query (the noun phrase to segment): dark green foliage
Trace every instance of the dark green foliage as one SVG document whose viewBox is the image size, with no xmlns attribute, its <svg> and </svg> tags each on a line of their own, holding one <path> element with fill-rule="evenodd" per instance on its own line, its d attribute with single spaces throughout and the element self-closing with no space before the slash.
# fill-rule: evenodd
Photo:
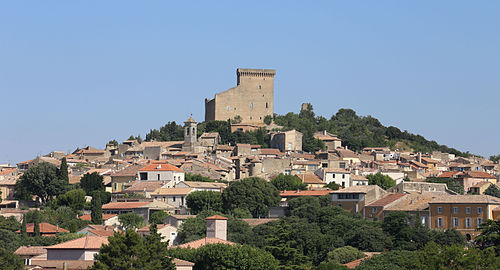
<svg viewBox="0 0 500 270">
<path fill-rule="evenodd" d="M 100 192 L 105 190 L 104 189 L 103 176 L 100 175 L 96 172 L 92 172 L 94 173 L 88 174 L 89 173 L 84 174 L 80 181 L 80 185 L 81 187 L 85 192 L 88 196 L 92 196 L 96 190 Z"/>
<path fill-rule="evenodd" d="M 156 211 L 151 214 L 150 218 L 149 223 L 154 224 L 163 224 L 164 219 L 168 217 L 169 216 L 165 211 L 159 210 L 161 211 Z"/>
<path fill-rule="evenodd" d="M 118 218 L 121 224 L 123 230 L 125 230 L 139 228 L 143 227 L 145 225 L 145 221 L 143 217 L 134 212 L 129 212 L 131 213 L 127 213 L 119 215 Z"/>
<path fill-rule="evenodd" d="M 343 247 L 337 248 L 329 252 L 328 253 L 325 262 L 328 262 L 340 264 L 344 264 L 358 259 L 363 258 L 366 256 L 364 253 L 353 247 L 349 246 L 345 246 Z"/>
<path fill-rule="evenodd" d="M 279 195 L 279 191 L 270 183 L 263 179 L 256 177 L 251 177 L 239 181 L 233 182 L 223 191 L 222 198 L 223 206 L 224 210 L 230 212 L 236 208 L 247 209 L 251 212 L 254 217 L 264 217 L 268 215 L 269 206 L 277 206 L 281 198 Z"/>
<path fill-rule="evenodd" d="M 185 177 L 184 180 L 186 181 L 203 182 L 215 182 L 215 180 L 205 176 L 203 176 L 199 174 L 195 174 L 185 173 Z"/>
<path fill-rule="evenodd" d="M 22 258 L 17 255 L 13 254 L 13 252 L 5 249 L 4 248 L 0 248 L 0 264 L 2 269 L 5 270 L 21 270 L 25 269 L 24 264 Z"/>
<path fill-rule="evenodd" d="M 496 252 L 497 256 L 500 256 L 500 220 L 486 220 L 480 225 L 479 229 L 481 232 L 481 234 L 475 238 L 475 243 L 479 248 L 484 249 L 488 249 L 488 248 L 492 249 Z"/>
<path fill-rule="evenodd" d="M 273 117 L 270 115 L 266 115 L 263 120 L 266 125 L 270 125 L 272 123 Z"/>
<path fill-rule="evenodd" d="M 57 206 L 66 206 L 71 208 L 76 212 L 83 210 L 86 201 L 85 196 L 85 191 L 82 189 L 76 189 L 68 191 L 64 194 L 59 195 L 56 199 L 54 204 Z"/>
<path fill-rule="evenodd" d="M 12 231 L 16 231 L 20 229 L 21 228 L 21 224 L 12 216 L 8 217 L 0 216 L 0 229 L 2 229 Z"/>
<path fill-rule="evenodd" d="M 319 270 L 345 270 L 349 269 L 349 268 L 343 265 L 337 264 L 338 263 L 333 263 L 327 262 L 329 263 L 323 262 L 314 269 Z"/>
<path fill-rule="evenodd" d="M 41 200 L 43 204 L 47 203 L 52 197 L 65 193 L 66 184 L 58 176 L 58 168 L 52 164 L 43 162 L 29 168 L 20 178 L 16 186 L 16 197 L 20 199 L 27 199 L 31 197 L 30 195 L 37 195 Z"/>
<path fill-rule="evenodd" d="M 19 234 L 10 230 L 0 229 L 0 236 L 1 248 L 4 248 L 10 251 L 15 251 L 18 247 L 22 245 L 21 239 Z"/>
<path fill-rule="evenodd" d="M 68 230 L 71 232 L 75 232 L 81 229 L 87 225 L 89 221 L 86 221 L 76 218 L 76 214 L 71 208 L 63 206 L 55 210 L 53 209 L 47 208 L 41 211 L 32 211 L 28 212 L 25 216 L 27 223 L 34 223 L 36 219 L 37 214 L 38 216 L 39 223 L 44 222 L 52 224 Z"/>
<path fill-rule="evenodd" d="M 21 236 L 23 237 L 27 237 L 27 220 L 25 215 L 23 215 L 23 218 L 21 226 Z"/>
<path fill-rule="evenodd" d="M 125 234 L 121 234 L 115 233 L 114 236 L 108 238 L 110 244 L 104 245 L 100 248 L 99 252 L 95 257 L 97 261 L 90 269 L 98 270 L 122 270 L 135 269 L 158 270 L 162 269 L 172 270 L 176 269 L 172 262 L 172 258 L 168 255 L 168 244 L 165 242 L 161 242 L 161 237 L 157 232 L 156 225 L 152 225 L 150 229 L 151 234 L 143 238 L 131 229 L 127 230 Z"/>
<path fill-rule="evenodd" d="M 118 141 L 115 139 L 111 140 L 107 143 L 111 145 L 112 145 L 116 147 L 119 145 Z"/>
<path fill-rule="evenodd" d="M 65 186 L 68 186 L 69 184 L 68 168 L 67 161 L 65 157 L 63 157 L 59 168 L 57 172 L 59 179 L 63 182 Z"/>
<path fill-rule="evenodd" d="M 377 185 L 385 190 L 386 190 L 396 185 L 396 182 L 389 176 L 381 174 L 383 173 L 377 172 L 379 173 L 367 175 L 366 177 L 369 181 L 369 185 Z"/>
<path fill-rule="evenodd" d="M 184 128 L 180 125 L 176 124 L 175 120 L 174 122 L 169 122 L 158 130 L 154 129 L 150 130 L 150 132 L 146 134 L 146 141 L 151 141 L 153 140 L 158 141 L 183 141 L 184 139 Z"/>
<path fill-rule="evenodd" d="M 331 182 L 328 184 L 324 186 L 332 190 L 336 190 L 340 189 L 341 186 L 337 184 L 335 182 Z"/>
<path fill-rule="evenodd" d="M 464 188 L 456 179 L 450 178 L 428 178 L 427 177 L 426 182 L 435 183 L 444 183 L 446 184 L 448 189 L 453 191 L 459 194 L 464 194 Z"/>
<path fill-rule="evenodd" d="M 349 244 L 352 246 L 364 251 L 382 251 L 391 246 L 391 239 L 385 235 L 381 229 L 372 223 L 372 224 L 365 222 L 359 226 L 350 230 L 346 234 L 344 242 Z"/>
<path fill-rule="evenodd" d="M 186 204 L 190 209 L 192 214 L 196 214 L 195 215 L 204 210 L 211 210 L 219 212 L 222 211 L 222 192 L 206 191 L 195 191 L 191 193 L 186 197 Z"/>
<path fill-rule="evenodd" d="M 304 190 L 308 187 L 307 186 L 306 184 L 302 183 L 301 179 L 295 175 L 288 175 L 280 174 L 274 178 L 270 181 L 277 189 L 281 191 L 284 190 Z"/>
<path fill-rule="evenodd" d="M 40 237 L 40 230 L 39 226 L 40 222 L 40 215 L 39 211 L 35 210 L 33 214 L 33 218 L 34 234 L 35 237 Z"/>
<path fill-rule="evenodd" d="M 232 211 L 232 215 L 236 218 L 252 218 L 252 214 L 251 213 L 248 209 L 244 208 L 245 209 L 237 208 Z"/>
<path fill-rule="evenodd" d="M 500 158 L 500 154 L 498 155 L 493 155 L 489 157 L 489 161 L 490 159 L 491 161 L 496 163 L 499 162 Z"/>
<path fill-rule="evenodd" d="M 428 230 L 429 234 L 429 241 L 431 241 L 437 243 L 438 245 L 447 246 L 455 244 L 456 245 L 465 245 L 466 241 L 465 236 L 455 229 L 448 229 L 443 231 L 439 230 Z"/>
<path fill-rule="evenodd" d="M 194 270 L 230 269 L 253 270 L 271 270 L 278 269 L 278 263 L 272 255 L 265 251 L 257 248 L 245 245 L 239 246 L 235 246 L 220 244 L 209 244 L 196 249 L 184 249 L 178 248 L 170 249 L 168 253 L 170 256 L 181 259 L 190 261 L 195 263 Z"/>
<path fill-rule="evenodd" d="M 496 185 L 492 184 L 485 190 L 484 194 L 487 195 L 493 196 L 499 198 L 500 198 L 500 190 Z"/>
<path fill-rule="evenodd" d="M 431 242 L 422 249 L 417 251 L 392 251 L 383 253 L 364 260 L 356 269 L 364 270 L 395 269 L 406 269 L 410 270 L 417 269 L 500 269 L 500 257 L 495 256 L 494 250 L 489 249 L 482 250 L 475 248 L 465 248 L 461 245 L 441 246 Z"/>
<path fill-rule="evenodd" d="M 100 225 L 103 223 L 102 214 L 102 208 L 101 197 L 99 193 L 100 192 L 95 192 L 91 202 L 91 223 Z"/>
</svg>

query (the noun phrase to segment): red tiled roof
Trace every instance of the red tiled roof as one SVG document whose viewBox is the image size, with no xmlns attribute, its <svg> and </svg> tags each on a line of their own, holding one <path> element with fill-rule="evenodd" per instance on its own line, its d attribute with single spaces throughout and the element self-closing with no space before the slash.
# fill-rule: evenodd
<svg viewBox="0 0 500 270">
<path fill-rule="evenodd" d="M 164 163 L 162 164 L 151 164 L 146 166 L 139 170 L 140 171 L 175 171 L 182 172 L 184 171 L 170 164 Z"/>
<path fill-rule="evenodd" d="M 176 246 L 173 248 L 191 248 L 196 249 L 205 245 L 210 244 L 222 244 L 235 245 L 237 244 L 226 240 L 225 240 L 217 238 L 208 238 L 207 237 Z"/>
<path fill-rule="evenodd" d="M 35 256 L 39 255 L 44 254 L 47 252 L 45 246 L 21 246 L 13 253 L 20 256 Z"/>
<path fill-rule="evenodd" d="M 214 215 L 214 216 L 207 217 L 206 220 L 227 220 L 229 219 L 223 216 L 218 215 Z"/>
<path fill-rule="evenodd" d="M 442 173 L 437 177 L 442 178 L 451 178 L 460 172 L 446 171 Z"/>
<path fill-rule="evenodd" d="M 95 250 L 96 249 L 100 249 L 102 245 L 107 244 L 108 244 L 108 240 L 107 237 L 90 236 L 86 236 L 76 239 L 72 240 L 58 244 L 46 247 L 48 249 L 85 249 L 87 250 L 91 249 Z"/>
<path fill-rule="evenodd" d="M 68 230 L 58 227 L 48 223 L 39 223 L 40 233 L 43 234 L 49 234 L 54 233 L 52 234 L 64 232 L 69 232 Z M 34 223 L 30 223 L 26 224 L 26 231 L 29 233 L 34 233 Z M 20 232 L 20 230 L 16 231 L 19 232 Z"/>
<path fill-rule="evenodd" d="M 262 148 L 261 151 L 260 155 L 274 155 L 281 156 L 285 154 L 283 153 L 278 149 L 268 148 Z"/>
<path fill-rule="evenodd" d="M 152 202 L 110 202 L 112 203 L 104 204 L 102 207 L 102 209 L 130 209 L 139 208 L 147 205 L 151 203 Z"/>
<path fill-rule="evenodd" d="M 332 191 L 330 190 L 300 190 L 298 191 L 284 191 L 280 192 L 280 196 L 283 197 L 290 197 L 309 196 L 320 196 L 327 195 Z"/>
<path fill-rule="evenodd" d="M 496 177 L 488 173 L 484 172 L 472 171 L 467 171 L 469 172 L 465 172 L 465 174 L 473 178 L 481 178 L 492 179 L 496 179 Z"/>
<path fill-rule="evenodd" d="M 89 214 L 85 215 L 83 215 L 78 218 L 82 219 L 80 220 L 91 221 L 91 215 Z M 106 220 L 115 216 L 118 216 L 115 214 L 103 214 L 102 217 L 103 220 Z"/>
<path fill-rule="evenodd" d="M 405 196 L 407 194 L 401 193 L 396 193 L 394 194 L 390 194 L 378 200 L 367 205 L 367 206 L 378 207 L 382 207 L 387 205 L 399 199 L 400 198 Z"/>
<path fill-rule="evenodd" d="M 12 168 L 8 169 L 4 169 L 0 170 L 0 175 L 6 175 L 10 174 L 16 170 L 16 168 Z"/>
<path fill-rule="evenodd" d="M 112 176 L 118 177 L 121 176 L 128 176 L 132 177 L 137 175 L 137 173 L 140 169 L 144 167 L 143 165 L 132 165 L 127 167 L 122 170 L 116 172 L 111 175 Z"/>
<path fill-rule="evenodd" d="M 296 174 L 296 176 L 300 178 L 304 184 L 322 184 L 326 185 L 327 184 L 316 175 L 317 174 L 311 173 L 305 173 L 303 174 Z"/>
</svg>

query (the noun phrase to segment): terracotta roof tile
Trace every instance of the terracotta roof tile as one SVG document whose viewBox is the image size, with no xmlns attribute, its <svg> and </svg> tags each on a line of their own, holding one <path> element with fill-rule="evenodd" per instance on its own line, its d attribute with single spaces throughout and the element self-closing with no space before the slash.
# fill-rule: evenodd
<svg viewBox="0 0 500 270">
<path fill-rule="evenodd" d="M 378 207 L 382 207 L 394 202 L 403 197 L 407 195 L 407 194 L 400 193 L 396 193 L 394 194 L 390 194 L 378 200 L 367 205 L 367 206 Z"/>
<path fill-rule="evenodd" d="M 207 217 L 206 220 L 228 220 L 228 218 L 220 215 L 212 215 L 214 216 Z"/>
<path fill-rule="evenodd" d="M 151 203 L 152 202 L 111 202 L 107 204 L 104 204 L 102 207 L 103 210 L 112 209 L 128 209 L 141 208 Z"/>
<path fill-rule="evenodd" d="M 496 179 L 496 177 L 488 173 L 484 172 L 472 171 L 465 172 L 465 174 L 473 178 L 479 178 L 492 179 Z"/>
<path fill-rule="evenodd" d="M 496 204 L 500 205 L 500 198 L 498 198 L 488 195 L 444 195 L 436 198 L 430 202 L 428 203 L 433 204 L 443 203 L 470 204 L 478 203 L 485 204 Z"/>
<path fill-rule="evenodd" d="M 13 253 L 20 256 L 35 256 L 39 255 L 44 254 L 47 252 L 45 246 L 21 246 Z"/>
<path fill-rule="evenodd" d="M 146 166 L 139 170 L 140 171 L 175 171 L 182 172 L 184 171 L 170 164 L 164 163 L 162 164 L 151 164 Z"/>
<path fill-rule="evenodd" d="M 128 176 L 132 177 L 137 176 L 138 171 L 145 166 L 141 165 L 132 165 L 127 167 L 122 170 L 116 172 L 111 175 L 112 176 L 118 177 L 121 176 Z"/>
<path fill-rule="evenodd" d="M 304 184 L 325 184 L 325 185 L 327 184 L 316 175 L 317 174 L 311 173 L 305 173 L 303 174 L 296 174 L 297 178 L 298 176 Z"/>
<path fill-rule="evenodd" d="M 226 240 L 225 240 L 217 238 L 208 238 L 207 237 L 176 246 L 173 248 L 191 248 L 196 249 L 205 245 L 210 244 L 222 244 L 235 245 L 237 244 Z"/>
<path fill-rule="evenodd" d="M 152 195 L 186 195 L 195 190 L 192 188 L 159 188 L 152 192 L 151 196 Z"/>
<path fill-rule="evenodd" d="M 57 233 L 66 232 L 70 232 L 67 230 L 48 223 L 41 223 L 39 225 L 41 235 L 42 234 Z M 34 223 L 30 223 L 26 224 L 26 231 L 29 233 L 34 233 Z M 20 230 L 16 231 L 19 232 L 20 232 Z"/>
<path fill-rule="evenodd" d="M 320 196 L 327 195 L 331 192 L 333 192 L 330 190 L 301 190 L 297 191 L 284 191 L 280 192 L 280 196 L 283 197 L 291 197 L 310 196 Z"/>
<path fill-rule="evenodd" d="M 103 220 L 107 220 L 115 216 L 118 216 L 115 214 L 105 214 L 101 215 L 103 216 L 102 218 Z M 89 214 L 85 214 L 87 215 L 83 215 L 79 217 L 82 220 L 91 221 L 91 215 Z"/>
<path fill-rule="evenodd" d="M 95 250 L 96 249 L 100 249 L 101 245 L 108 244 L 108 240 L 107 237 L 90 236 L 86 236 L 76 239 L 72 240 L 58 244 L 46 247 L 46 249 L 91 249 Z"/>
</svg>

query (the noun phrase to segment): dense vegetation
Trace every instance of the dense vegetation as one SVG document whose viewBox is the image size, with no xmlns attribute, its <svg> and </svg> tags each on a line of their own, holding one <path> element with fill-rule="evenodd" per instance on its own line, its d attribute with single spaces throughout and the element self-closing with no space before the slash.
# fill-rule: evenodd
<svg viewBox="0 0 500 270">
<path fill-rule="evenodd" d="M 274 122 L 285 130 L 295 129 L 303 133 L 303 150 L 307 152 L 313 152 L 323 148 L 325 144 L 313 138 L 315 132 L 325 130 L 336 135 L 343 140 L 343 144 L 353 150 L 358 151 L 365 147 L 386 146 L 393 149 L 408 150 L 419 152 L 424 152 L 440 151 L 454 154 L 458 156 L 470 156 L 468 152 L 461 152 L 445 145 L 441 145 L 434 141 L 429 141 L 422 136 L 403 131 L 393 126 L 386 127 L 375 118 L 371 116 L 358 116 L 353 109 L 341 109 L 328 119 L 322 116 L 315 116 L 311 104 L 307 110 L 303 110 L 298 114 L 292 112 L 282 115 L 275 114 L 273 118 Z M 205 132 L 219 132 L 223 144 L 232 144 L 241 143 L 258 144 L 265 148 L 269 146 L 269 136 L 264 129 L 248 132 L 237 131 L 231 134 L 230 121 L 213 121 L 198 123 L 198 136 Z M 168 141 L 173 140 L 183 140 L 183 127 L 173 122 L 169 122 L 159 129 L 152 129 L 146 136 L 146 140 Z"/>
</svg>

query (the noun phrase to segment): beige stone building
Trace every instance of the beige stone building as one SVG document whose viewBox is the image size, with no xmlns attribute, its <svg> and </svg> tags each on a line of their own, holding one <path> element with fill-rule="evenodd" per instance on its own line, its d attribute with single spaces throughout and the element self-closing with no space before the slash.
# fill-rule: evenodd
<svg viewBox="0 0 500 270">
<path fill-rule="evenodd" d="M 205 99 L 205 121 L 216 120 L 226 121 L 228 119 L 233 119 L 238 116 L 241 117 L 241 123 L 263 123 L 265 116 L 269 115 L 273 116 L 273 95 L 275 70 L 267 69 L 240 69 L 237 69 L 237 86 L 230 89 L 224 92 L 217 93 L 213 100 Z"/>
</svg>

